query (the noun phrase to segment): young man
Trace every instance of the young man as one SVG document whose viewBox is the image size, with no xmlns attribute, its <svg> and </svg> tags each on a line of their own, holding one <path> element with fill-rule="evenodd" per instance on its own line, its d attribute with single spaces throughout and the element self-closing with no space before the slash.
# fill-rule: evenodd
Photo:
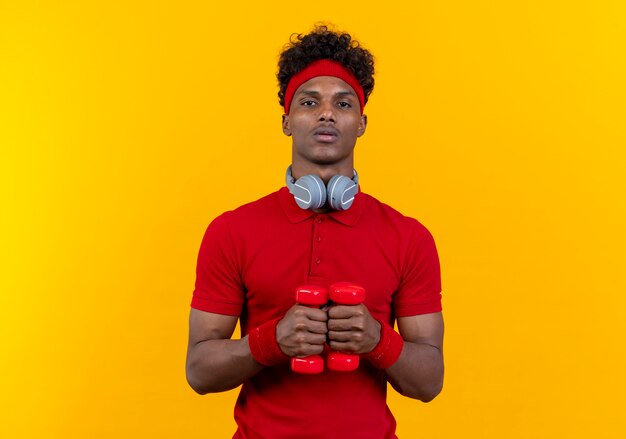
<svg viewBox="0 0 626 439">
<path fill-rule="evenodd" d="M 282 130 L 292 138 L 292 160 L 285 187 L 259 200 L 217 217 L 208 227 L 199 252 L 196 285 L 192 301 L 186 376 L 192 388 L 200 394 L 229 390 L 243 384 L 235 409 L 236 438 L 395 438 L 395 421 L 386 404 L 387 380 L 401 394 L 427 402 L 440 392 L 443 380 L 441 290 L 438 258 L 432 235 L 418 222 L 401 214 L 359 190 L 353 164 L 355 141 L 365 132 L 367 119 L 362 110 L 373 87 L 373 57 L 348 35 L 335 33 L 322 26 L 307 35 L 298 35 L 282 53 L 279 63 L 280 103 L 284 108 Z M 354 305 L 331 304 L 317 308 L 296 304 L 295 291 L 299 285 L 327 286 L 344 281 L 360 284 L 365 290 L 365 302 Z M 349 373 L 329 370 L 313 375 L 293 373 L 289 359 L 327 353 L 328 348 L 361 356 L 359 368 Z M 241 325 L 243 339 L 230 340 L 238 319 Z M 399 333 L 392 328 L 397 318 Z"/>
</svg>

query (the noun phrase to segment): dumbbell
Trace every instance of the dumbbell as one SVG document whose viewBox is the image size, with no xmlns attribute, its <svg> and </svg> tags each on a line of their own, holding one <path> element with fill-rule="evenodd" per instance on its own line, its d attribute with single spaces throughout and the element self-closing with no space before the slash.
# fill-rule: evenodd
<svg viewBox="0 0 626 439">
<path fill-rule="evenodd" d="M 298 304 L 319 308 L 328 303 L 328 292 L 326 288 L 312 285 L 304 285 L 296 288 L 295 298 Z M 293 357 L 291 360 L 291 368 L 293 372 L 304 374 L 318 374 L 324 371 L 324 360 L 319 354 L 306 357 Z"/>
<path fill-rule="evenodd" d="M 329 289 L 329 297 L 332 302 L 342 305 L 356 305 L 362 303 L 365 298 L 365 289 L 357 284 L 346 282 L 339 282 L 331 285 Z M 336 351 L 331 351 L 328 356 L 327 361 L 327 365 L 330 370 L 346 372 L 356 370 L 359 365 L 359 355 L 355 354 L 349 354 Z"/>
</svg>

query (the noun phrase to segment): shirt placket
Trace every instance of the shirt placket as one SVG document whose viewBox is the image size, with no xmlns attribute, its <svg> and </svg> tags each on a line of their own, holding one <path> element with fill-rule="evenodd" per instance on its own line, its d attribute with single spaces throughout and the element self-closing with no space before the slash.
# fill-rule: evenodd
<svg viewBox="0 0 626 439">
<path fill-rule="evenodd" d="M 326 239 L 326 232 L 328 225 L 328 216 L 323 214 L 319 214 L 314 217 L 313 224 L 313 240 L 311 248 L 311 252 L 309 272 L 309 276 L 319 278 L 324 277 L 324 269 L 325 265 L 324 254 L 324 246 Z"/>
</svg>

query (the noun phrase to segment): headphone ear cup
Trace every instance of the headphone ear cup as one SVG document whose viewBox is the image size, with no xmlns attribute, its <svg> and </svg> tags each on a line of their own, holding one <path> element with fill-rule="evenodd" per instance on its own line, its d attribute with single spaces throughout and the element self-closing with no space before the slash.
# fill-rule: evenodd
<svg viewBox="0 0 626 439">
<path fill-rule="evenodd" d="M 322 207 L 326 201 L 326 188 L 322 180 L 319 176 L 312 174 L 308 175 L 305 175 L 294 182 L 292 193 L 298 206 L 303 209 L 316 209 Z"/>
<path fill-rule="evenodd" d="M 347 210 L 351 206 L 358 191 L 358 185 L 351 179 L 342 175 L 334 175 L 328 183 L 327 188 L 329 203 L 332 209 L 337 210 Z"/>
</svg>

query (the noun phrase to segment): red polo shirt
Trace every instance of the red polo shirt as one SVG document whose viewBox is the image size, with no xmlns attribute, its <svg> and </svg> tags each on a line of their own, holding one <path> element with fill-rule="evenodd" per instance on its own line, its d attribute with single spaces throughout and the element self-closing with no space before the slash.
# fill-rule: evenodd
<svg viewBox="0 0 626 439">
<path fill-rule="evenodd" d="M 286 187 L 281 190 L 216 218 L 207 229 L 199 252 L 196 283 L 191 307 L 208 312 L 239 316 L 243 335 L 253 328 L 271 319 L 282 316 L 295 304 L 294 289 L 301 284 L 329 285 L 341 281 L 355 282 L 365 287 L 366 295 L 365 304 L 374 317 L 393 324 L 394 318 L 441 311 L 439 260 L 431 234 L 416 220 L 406 217 L 367 194 L 359 193 L 350 209 L 320 214 L 300 209 Z M 395 438 L 395 420 L 386 405 L 386 378 L 384 372 L 363 361 L 359 370 L 349 373 L 326 371 L 320 375 L 298 375 L 289 371 L 289 364 L 267 367 L 243 384 L 235 410 L 239 438 Z"/>
</svg>

